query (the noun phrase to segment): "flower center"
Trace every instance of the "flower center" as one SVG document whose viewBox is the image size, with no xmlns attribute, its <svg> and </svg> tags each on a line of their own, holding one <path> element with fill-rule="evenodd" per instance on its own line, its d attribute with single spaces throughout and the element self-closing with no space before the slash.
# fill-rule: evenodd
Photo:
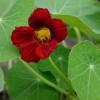
<svg viewBox="0 0 100 100">
<path fill-rule="evenodd" d="M 46 40 L 49 40 L 51 38 L 51 34 L 49 29 L 45 27 L 42 28 L 36 31 L 36 35 L 37 39 L 38 39 L 42 42 Z"/>
</svg>

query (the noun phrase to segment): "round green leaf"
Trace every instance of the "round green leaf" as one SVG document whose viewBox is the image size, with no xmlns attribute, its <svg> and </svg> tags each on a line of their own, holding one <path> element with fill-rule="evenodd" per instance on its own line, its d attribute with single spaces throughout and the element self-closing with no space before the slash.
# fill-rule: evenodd
<svg viewBox="0 0 100 100">
<path fill-rule="evenodd" d="M 11 44 L 11 40 L 10 38 L 11 34 L 15 27 L 27 25 L 27 22 L 28 18 L 33 10 L 34 8 L 34 0 L 10 0 L 12 5 L 11 6 L 8 11 L 8 7 L 4 12 L 6 12 L 1 16 L 0 17 L 0 62 L 14 59 L 19 57 L 19 55 L 17 49 L 14 47 L 13 46 L 12 42 Z M 1 5 L 1 2 L 4 2 L 1 0 L 0 3 Z"/>
<path fill-rule="evenodd" d="M 0 93 L 4 88 L 4 74 L 0 66 Z"/>
<path fill-rule="evenodd" d="M 10 95 L 13 100 L 58 100 L 58 92 L 57 92 L 51 88 L 42 83 L 37 77 L 33 76 L 33 74 L 22 64 L 24 63 L 19 62 L 14 66 L 13 67 L 8 73 L 8 77 L 7 80 L 8 90 Z M 52 80 L 51 76 L 50 76 L 51 74 L 48 76 L 49 72 L 48 74 L 45 73 L 43 74 L 42 72 L 43 76 L 44 74 L 46 75 L 46 79 L 47 77 L 49 78 L 47 79 Z M 37 68 L 33 68 L 36 69 L 37 72 L 38 70 Z"/>
<path fill-rule="evenodd" d="M 72 84 L 80 99 L 81 100 L 100 100 L 100 93 L 99 95 L 100 91 L 100 49 L 99 49 L 93 44 L 88 41 L 83 41 L 85 42 L 82 42 L 78 44 L 74 47 L 73 47 L 69 56 L 69 63 L 68 70 L 69 78 L 71 79 L 72 83 Z"/>
</svg>

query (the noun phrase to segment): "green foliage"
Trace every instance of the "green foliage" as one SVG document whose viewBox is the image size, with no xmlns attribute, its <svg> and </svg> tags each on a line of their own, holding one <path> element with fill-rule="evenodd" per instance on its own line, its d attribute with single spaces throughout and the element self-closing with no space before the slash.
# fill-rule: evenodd
<svg viewBox="0 0 100 100">
<path fill-rule="evenodd" d="M 52 52 L 51 58 L 54 64 L 67 76 L 68 66 L 68 56 L 70 51 L 71 50 L 66 48 L 62 45 L 59 45 L 53 53 Z M 51 62 L 50 63 L 50 59 L 45 59 L 47 60 L 42 60 L 38 63 L 32 63 L 32 66 L 36 66 L 37 67 L 42 71 L 52 71 L 52 67 L 50 66 L 53 66 Z"/>
<path fill-rule="evenodd" d="M 58 100 L 58 92 L 57 92 L 43 83 L 42 81 L 41 83 L 41 80 L 34 76 L 33 75 L 23 64 L 24 63 L 18 62 L 17 64 L 13 66 L 13 68 L 9 71 L 7 83 L 8 83 L 9 90 L 10 96 L 11 94 L 12 99 L 21 100 L 41 100 L 39 99 L 44 100 Z M 46 74 L 46 76 L 47 78 L 52 80 L 52 78 L 48 77 L 51 75 L 47 74 L 49 75 Z M 31 68 L 35 69 L 34 67 Z M 54 81 L 54 76 L 53 79 Z"/>
<path fill-rule="evenodd" d="M 92 0 L 87 0 L 89 1 L 85 0 L 76 0 L 72 1 L 68 0 L 64 0 L 63 2 L 60 0 L 56 1 L 58 0 L 53 1 L 55 0 L 50 0 L 52 1 L 48 0 L 43 0 L 42 2 L 39 0 L 38 1 L 36 0 L 36 6 L 39 7 L 45 7 L 50 9 L 51 11 L 51 12 L 55 13 L 59 13 L 60 14 L 61 13 L 63 15 L 72 15 L 79 16 L 83 16 L 95 13 L 95 12 L 99 12 L 100 11 L 100 7 L 99 3 L 95 0 L 96 1 Z"/>
<path fill-rule="evenodd" d="M 100 77 L 99 79 L 100 75 L 100 49 L 98 49 L 95 45 L 88 41 L 83 41 L 85 42 L 82 42 L 78 44 L 74 47 L 72 48 L 69 58 L 68 74 L 70 79 L 71 79 L 72 83 L 72 84 L 80 99 L 81 100 L 99 100 L 100 98 Z"/>
<path fill-rule="evenodd" d="M 69 38 L 73 38 L 77 37 L 78 39 L 79 44 L 78 44 L 72 48 L 72 50 L 68 49 L 61 45 L 59 45 L 57 49 L 51 54 L 51 57 L 45 60 L 42 60 L 38 63 L 27 63 L 22 61 L 18 61 L 8 72 L 7 81 L 8 90 L 9 94 L 10 95 L 12 100 L 63 100 L 63 98 L 67 100 L 100 100 L 100 77 L 99 79 L 100 73 L 99 69 L 100 65 L 100 48 L 96 48 L 99 47 L 99 43 L 97 46 L 88 41 L 87 41 L 80 42 L 81 40 L 80 36 L 84 33 L 91 38 L 95 39 L 96 42 L 100 40 L 100 2 L 97 0 L 63 0 L 8 0 L 0 0 L 0 62 L 8 61 L 9 60 L 13 60 L 20 57 L 19 52 L 18 54 L 18 49 L 12 45 L 10 37 L 11 37 L 12 30 L 16 27 L 21 26 L 28 25 L 28 18 L 36 6 L 37 7 L 41 7 L 48 8 L 53 16 L 57 18 L 63 19 L 68 25 L 69 29 Z M 4 74 L 1 68 L 0 69 L 0 91 L 2 91 L 4 87 Z M 75 34 L 75 28 L 77 31 L 78 27 L 81 32 L 80 31 L 79 36 Z M 75 90 L 76 94 L 74 93 L 73 92 L 73 88 Z M 72 83 L 71 87 L 70 79 Z M 35 5 L 34 2 L 35 1 Z"/>
<path fill-rule="evenodd" d="M 11 8 L 15 1 L 16 0 L 6 0 L 6 2 L 3 0 L 1 0 L 0 3 L 0 16 L 1 16 L 8 12 L 10 8 Z"/>
<path fill-rule="evenodd" d="M 33 77 L 32 73 L 25 67 L 25 65 L 20 62 L 19 62 L 9 71 L 8 75 L 7 82 L 9 89 L 10 90 L 8 90 L 11 96 L 17 100 L 22 100 L 20 99 L 24 98 L 24 100 L 28 99 L 29 100 L 39 100 L 40 98 L 44 98 L 41 100 L 59 100 L 57 99 L 61 97 L 57 94 L 61 94 L 60 93 L 55 91 L 51 88 L 46 85 L 34 75 Z M 56 65 L 58 69 L 60 69 L 63 75 L 65 74 L 66 79 L 67 77 L 67 73 L 68 69 L 67 64 L 68 66 L 68 57 L 70 50 L 61 45 L 60 45 L 51 56 L 51 60 L 49 59 L 45 60 L 35 64 L 36 63 L 30 63 L 30 65 L 33 69 L 34 70 L 51 82 L 53 82 L 57 86 L 62 89 L 66 90 L 70 89 L 69 88 L 67 84 L 69 84 L 60 76 L 58 74 L 54 68 Z M 46 96 L 43 95 L 47 94 L 46 95 Z M 51 61 L 52 59 L 52 63 Z M 24 91 L 26 92 L 23 92 Z"/>
<path fill-rule="evenodd" d="M 4 88 L 4 74 L 2 69 L 1 68 L 0 66 L 0 93 Z"/>
<path fill-rule="evenodd" d="M 61 45 L 58 46 L 58 47 L 53 53 L 50 58 L 51 58 L 51 60 L 49 59 L 43 60 L 38 63 L 31 63 L 31 65 L 36 67 L 40 69 L 39 70 L 43 71 L 41 72 L 49 71 L 55 76 L 58 86 L 60 86 L 60 87 L 68 89 L 68 87 L 63 78 L 62 80 L 62 77 L 59 77 L 57 72 L 53 69 L 53 66 L 57 66 L 55 67 L 59 68 L 59 71 L 60 69 L 62 73 L 67 77 L 68 71 L 68 57 L 70 50 L 71 49 L 68 49 Z M 52 63 L 51 61 L 52 59 Z"/>
<path fill-rule="evenodd" d="M 67 0 L 62 0 L 64 1 L 58 0 L 43 0 L 41 3 L 41 0 L 36 0 L 36 6 L 39 7 L 45 7 L 49 9 L 53 15 L 59 18 L 61 18 L 69 24 L 73 26 L 78 26 L 78 28 L 79 28 L 88 35 L 100 41 L 100 2 L 99 4 L 98 0 L 73 0 L 75 1 Z"/>
<path fill-rule="evenodd" d="M 29 15 L 30 15 L 34 8 L 34 0 L 19 0 L 13 1 L 15 0 L 9 0 L 9 2 L 10 2 L 8 6 L 4 6 L 3 8 L 5 8 L 5 12 L 3 11 L 4 12 L 0 17 L 0 21 L 1 19 L 0 24 L 0 62 L 14 59 L 19 57 L 19 55 L 17 49 L 14 47 L 13 46 L 11 43 L 10 36 L 12 32 L 12 31 L 16 26 L 27 25 L 27 20 Z M 4 1 L 0 1 L 0 4 L 4 3 L 2 2 Z M 9 11 L 8 9 L 9 7 Z"/>
</svg>

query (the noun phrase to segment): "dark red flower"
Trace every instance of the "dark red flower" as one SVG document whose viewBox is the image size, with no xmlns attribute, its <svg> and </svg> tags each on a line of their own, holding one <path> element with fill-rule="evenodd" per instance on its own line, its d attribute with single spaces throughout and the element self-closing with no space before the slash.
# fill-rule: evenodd
<svg viewBox="0 0 100 100">
<path fill-rule="evenodd" d="M 67 35 L 68 31 L 67 33 L 67 28 L 65 24 L 62 20 L 58 19 L 53 19 L 50 14 L 48 10 L 48 9 L 41 8 L 37 8 L 31 15 L 28 20 L 29 26 L 26 26 L 16 27 L 14 31 L 12 32 L 11 39 L 14 45 L 17 45 L 15 46 L 19 47 L 21 56 L 24 61 L 29 62 L 37 62 L 42 59 L 48 58 L 50 55 L 54 50 L 57 46 L 57 43 L 62 42 L 60 41 L 64 40 Z"/>
</svg>

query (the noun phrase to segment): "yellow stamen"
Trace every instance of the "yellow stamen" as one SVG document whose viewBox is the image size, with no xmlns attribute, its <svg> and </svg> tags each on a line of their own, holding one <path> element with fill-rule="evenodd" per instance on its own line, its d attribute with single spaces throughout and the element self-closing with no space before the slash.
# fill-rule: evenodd
<svg viewBox="0 0 100 100">
<path fill-rule="evenodd" d="M 42 28 L 36 31 L 36 36 L 39 40 L 43 42 L 43 41 L 48 40 L 51 38 L 51 34 L 49 29 L 45 27 Z"/>
</svg>

